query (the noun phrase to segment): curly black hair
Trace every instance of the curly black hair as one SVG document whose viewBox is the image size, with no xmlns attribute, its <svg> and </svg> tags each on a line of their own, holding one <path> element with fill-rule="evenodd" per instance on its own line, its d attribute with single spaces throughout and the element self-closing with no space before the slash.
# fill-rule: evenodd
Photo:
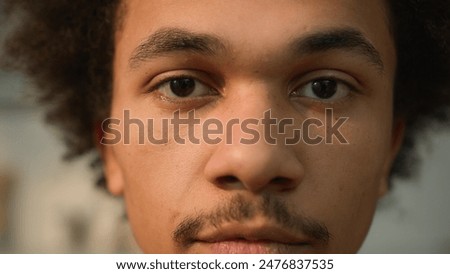
<svg viewBox="0 0 450 274">
<path fill-rule="evenodd" d="M 94 129 L 97 124 L 108 116 L 111 100 L 112 78 L 112 64 L 114 53 L 114 35 L 118 25 L 121 2 L 117 0 L 80 0 L 76 1 L 62 0 L 3 0 L 3 8 L 6 18 L 4 24 L 17 17 L 20 22 L 5 42 L 2 63 L 8 67 L 22 71 L 33 79 L 38 89 L 40 103 L 46 104 L 48 121 L 59 126 L 68 149 L 67 159 L 82 155 L 95 149 Z M 438 124 L 449 126 L 450 86 L 450 0 L 386 0 L 391 14 L 391 26 L 396 45 L 398 64 L 395 83 L 394 108 L 396 117 L 404 120 L 406 126 L 404 143 L 391 171 L 391 175 L 405 177 L 410 176 L 418 159 L 415 149 L 416 142 L 425 130 Z"/>
</svg>

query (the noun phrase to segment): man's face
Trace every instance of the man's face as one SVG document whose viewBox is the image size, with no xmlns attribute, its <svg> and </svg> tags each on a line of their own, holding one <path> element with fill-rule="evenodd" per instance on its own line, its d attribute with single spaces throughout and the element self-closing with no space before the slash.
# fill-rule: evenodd
<svg viewBox="0 0 450 274">
<path fill-rule="evenodd" d="M 127 0 L 121 10 L 123 15 L 116 39 L 112 112 L 111 116 L 121 121 L 115 129 L 130 136 L 129 145 L 123 140 L 118 144 L 103 147 L 109 191 L 125 198 L 128 216 L 137 242 L 144 252 L 157 253 L 249 253 L 356 252 L 363 242 L 371 223 L 377 200 L 386 191 L 388 174 L 399 143 L 393 123 L 392 104 L 395 65 L 395 52 L 384 1 L 361 0 L 205 1 L 167 0 L 161 1 Z M 148 134 L 158 139 L 164 135 L 163 120 L 173 118 L 176 110 L 183 119 L 193 110 L 202 123 L 212 118 L 223 123 L 223 135 L 210 135 L 206 140 L 204 127 L 181 125 L 179 133 L 169 128 L 167 141 L 164 145 L 147 141 Z M 267 110 L 274 119 L 290 118 L 295 122 L 280 132 L 276 126 L 264 127 L 262 119 Z M 144 130 L 135 124 L 127 127 L 124 113 L 127 109 L 131 118 L 141 120 L 145 125 Z M 290 145 L 288 139 L 303 134 L 302 141 Z M 187 138 L 190 134 L 201 140 L 198 145 Z M 328 136 L 335 124 L 340 134 Z M 248 120 L 247 128 L 253 131 L 244 132 L 240 126 Z M 241 123 L 227 126 L 227 122 L 237 118 Z M 176 134 L 185 139 L 185 144 L 178 143 Z M 252 139 L 251 144 L 242 144 L 241 139 Z M 144 144 L 139 140 L 140 134 L 146 136 Z M 217 137 L 221 137 L 222 142 L 210 142 Z M 268 139 L 267 128 L 273 129 Z M 209 128 L 218 129 L 216 122 Z"/>
</svg>

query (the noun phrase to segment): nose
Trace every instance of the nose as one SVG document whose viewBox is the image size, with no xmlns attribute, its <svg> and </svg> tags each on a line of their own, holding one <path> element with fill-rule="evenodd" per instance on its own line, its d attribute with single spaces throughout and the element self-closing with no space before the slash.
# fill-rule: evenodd
<svg viewBox="0 0 450 274">
<path fill-rule="evenodd" d="M 240 141 L 244 137 L 240 130 L 233 130 L 231 140 L 231 144 L 223 142 L 219 144 L 215 145 L 213 152 L 207 162 L 204 170 L 205 178 L 210 182 L 224 189 L 245 189 L 251 192 L 256 193 L 264 191 L 293 191 L 299 184 L 304 176 L 304 169 L 296 153 L 295 147 L 286 145 L 283 140 L 278 139 L 275 143 L 269 142 L 263 137 L 267 128 L 258 125 L 257 129 L 260 138 L 251 144 L 244 144 Z M 257 117 L 261 117 L 263 112 L 260 107 L 260 112 Z M 271 134 L 271 136 L 276 136 L 276 134 Z"/>
<path fill-rule="evenodd" d="M 275 191 L 287 191 L 295 189 L 303 178 L 304 172 L 303 167 L 293 152 L 279 146 L 266 144 L 240 145 L 225 145 L 218 148 L 209 160 L 205 168 L 205 175 L 207 180 L 223 188 L 244 188 L 254 193 L 260 192 L 264 190 Z"/>
</svg>

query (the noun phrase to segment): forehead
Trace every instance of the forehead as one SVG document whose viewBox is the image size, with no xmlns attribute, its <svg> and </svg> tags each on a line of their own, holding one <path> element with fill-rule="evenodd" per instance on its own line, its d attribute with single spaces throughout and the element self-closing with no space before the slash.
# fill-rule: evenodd
<svg viewBox="0 0 450 274">
<path fill-rule="evenodd" d="M 328 30 L 334 28 L 343 28 L 350 27 L 359 31 L 372 43 L 379 52 L 384 62 L 393 64 L 395 57 L 394 43 L 391 36 L 385 1 L 381 0 L 281 0 L 277 1 L 267 0 L 242 1 L 238 0 L 219 1 L 210 0 L 124 0 L 124 14 L 120 30 L 116 36 L 116 51 L 123 60 L 120 65 L 125 66 L 125 59 L 130 57 L 137 46 L 153 33 L 165 28 L 177 28 L 204 34 L 213 34 L 223 40 L 240 57 L 244 55 L 250 58 L 260 58 L 285 48 L 285 44 L 295 38 L 305 34 Z"/>
<path fill-rule="evenodd" d="M 305 18 L 316 19 L 310 23 L 312 26 L 316 20 L 333 22 L 352 17 L 360 17 L 354 19 L 363 19 L 358 23 L 363 23 L 369 21 L 379 15 L 379 12 L 384 13 L 387 6 L 384 0 L 276 0 L 251 0 L 247 1 L 233 0 L 221 1 L 217 0 L 124 0 L 123 3 L 126 8 L 128 19 L 140 17 L 139 15 L 146 15 L 146 18 L 156 23 L 162 21 L 175 23 L 181 19 L 185 22 L 189 22 L 194 26 L 200 25 L 204 18 L 216 26 L 219 25 L 229 26 L 234 23 L 255 21 L 256 22 L 266 21 L 267 26 L 273 25 L 272 17 L 266 17 L 268 14 L 277 17 L 278 21 L 292 20 L 291 23 L 295 23 L 298 19 Z M 230 15 L 230 11 L 234 16 L 228 20 L 218 20 L 222 22 L 213 23 L 213 18 L 221 19 L 225 16 Z"/>
</svg>

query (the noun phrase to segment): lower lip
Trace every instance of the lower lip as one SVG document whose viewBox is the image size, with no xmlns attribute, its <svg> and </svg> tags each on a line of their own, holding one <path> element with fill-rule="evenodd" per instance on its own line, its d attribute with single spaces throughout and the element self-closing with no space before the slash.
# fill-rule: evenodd
<svg viewBox="0 0 450 274">
<path fill-rule="evenodd" d="M 266 254 L 273 253 L 273 247 L 270 246 L 276 245 L 280 244 L 276 243 L 261 241 L 257 241 L 237 240 L 231 240 L 229 241 L 224 241 L 212 243 L 210 244 L 211 252 L 215 254 Z M 280 252 L 275 252 L 276 253 Z"/>
</svg>

